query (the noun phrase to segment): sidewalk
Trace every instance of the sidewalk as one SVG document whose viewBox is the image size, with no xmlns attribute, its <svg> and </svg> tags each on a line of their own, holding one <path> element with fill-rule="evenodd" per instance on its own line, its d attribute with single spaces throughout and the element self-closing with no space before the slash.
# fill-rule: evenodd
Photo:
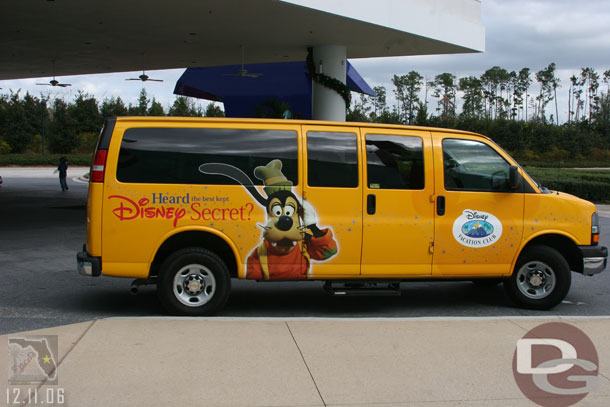
<svg viewBox="0 0 610 407">
<path fill-rule="evenodd" d="M 35 331 L 28 334 L 59 334 L 59 387 L 65 390 L 65 404 L 72 406 L 351 406 L 534 406 L 519 390 L 512 374 L 512 361 L 516 343 L 528 330 L 545 322 L 560 321 L 575 325 L 589 336 L 597 348 L 600 370 L 597 386 L 578 406 L 610 406 L 610 318 L 561 318 L 385 319 L 328 319 L 126 318 L 102 320 Z M 7 370 L 1 368 L 0 383 L 7 383 Z M 5 366 L 7 352 L 1 352 L 0 365 Z M 20 334 L 2 335 L 2 343 Z"/>
</svg>

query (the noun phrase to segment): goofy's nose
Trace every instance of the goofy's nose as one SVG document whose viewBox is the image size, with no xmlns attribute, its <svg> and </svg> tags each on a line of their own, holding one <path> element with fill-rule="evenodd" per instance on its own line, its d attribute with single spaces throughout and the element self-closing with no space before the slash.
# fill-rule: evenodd
<svg viewBox="0 0 610 407">
<path fill-rule="evenodd" d="M 277 222 L 276 223 L 276 227 L 281 231 L 287 231 L 291 229 L 293 225 L 293 219 L 287 216 L 280 216 Z"/>
</svg>

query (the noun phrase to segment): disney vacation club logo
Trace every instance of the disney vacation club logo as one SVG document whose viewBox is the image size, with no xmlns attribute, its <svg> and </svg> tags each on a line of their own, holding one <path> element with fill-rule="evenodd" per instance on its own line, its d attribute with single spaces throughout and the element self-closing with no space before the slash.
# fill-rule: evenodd
<svg viewBox="0 0 610 407">
<path fill-rule="evenodd" d="M 475 248 L 480 248 L 490 246 L 500 239 L 503 230 L 501 222 L 492 214 L 485 212 L 467 209 L 454 221 L 453 228 L 453 234 L 456 241 L 465 246 Z"/>
</svg>

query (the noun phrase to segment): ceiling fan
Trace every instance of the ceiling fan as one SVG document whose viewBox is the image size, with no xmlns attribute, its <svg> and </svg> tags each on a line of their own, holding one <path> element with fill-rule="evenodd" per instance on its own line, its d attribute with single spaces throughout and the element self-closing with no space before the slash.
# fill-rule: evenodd
<svg viewBox="0 0 610 407">
<path fill-rule="evenodd" d="M 251 73 L 246 69 L 245 68 L 245 63 L 244 50 L 245 48 L 242 44 L 241 49 L 242 59 L 241 68 L 237 70 L 237 72 L 236 73 L 228 74 L 223 74 L 223 76 L 227 76 L 246 77 L 255 78 L 265 75 L 261 73 Z"/>
<path fill-rule="evenodd" d="M 143 73 L 136 78 L 132 78 L 126 79 L 124 80 L 138 80 L 144 82 L 148 81 L 163 82 L 163 80 L 159 79 L 153 79 L 146 75 L 145 71 L 143 69 Z"/>
<path fill-rule="evenodd" d="M 65 83 L 61 83 L 55 79 L 55 60 L 52 60 L 52 73 L 53 79 L 51 80 L 47 83 L 37 83 L 36 85 L 48 86 L 52 86 L 54 87 L 58 86 L 61 87 L 65 87 L 72 86 L 71 84 Z"/>
<path fill-rule="evenodd" d="M 65 83 L 61 83 L 55 79 L 55 76 L 52 77 L 54 78 L 47 83 L 36 83 L 36 85 L 51 86 L 56 87 L 54 86 L 65 87 L 72 86 L 71 84 Z"/>
</svg>

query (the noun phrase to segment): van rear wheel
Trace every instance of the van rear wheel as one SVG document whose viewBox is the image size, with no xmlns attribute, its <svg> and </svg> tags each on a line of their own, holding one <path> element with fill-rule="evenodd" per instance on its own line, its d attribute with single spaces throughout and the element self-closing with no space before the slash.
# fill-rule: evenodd
<svg viewBox="0 0 610 407">
<path fill-rule="evenodd" d="M 524 250 L 519 257 L 514 270 L 512 276 L 504 281 L 504 288 L 511 300 L 519 306 L 526 308 L 544 310 L 552 308 L 560 303 L 567 296 L 571 283 L 570 268 L 564 257 L 556 250 L 547 246 L 532 246 Z"/>
<path fill-rule="evenodd" d="M 165 309 L 171 314 L 184 315 L 210 315 L 220 310 L 225 304 L 229 295 L 231 283 L 230 275 L 224 262 L 214 253 L 206 249 L 193 247 L 179 250 L 170 255 L 163 263 L 157 285 L 157 290 L 160 301 Z"/>
</svg>

